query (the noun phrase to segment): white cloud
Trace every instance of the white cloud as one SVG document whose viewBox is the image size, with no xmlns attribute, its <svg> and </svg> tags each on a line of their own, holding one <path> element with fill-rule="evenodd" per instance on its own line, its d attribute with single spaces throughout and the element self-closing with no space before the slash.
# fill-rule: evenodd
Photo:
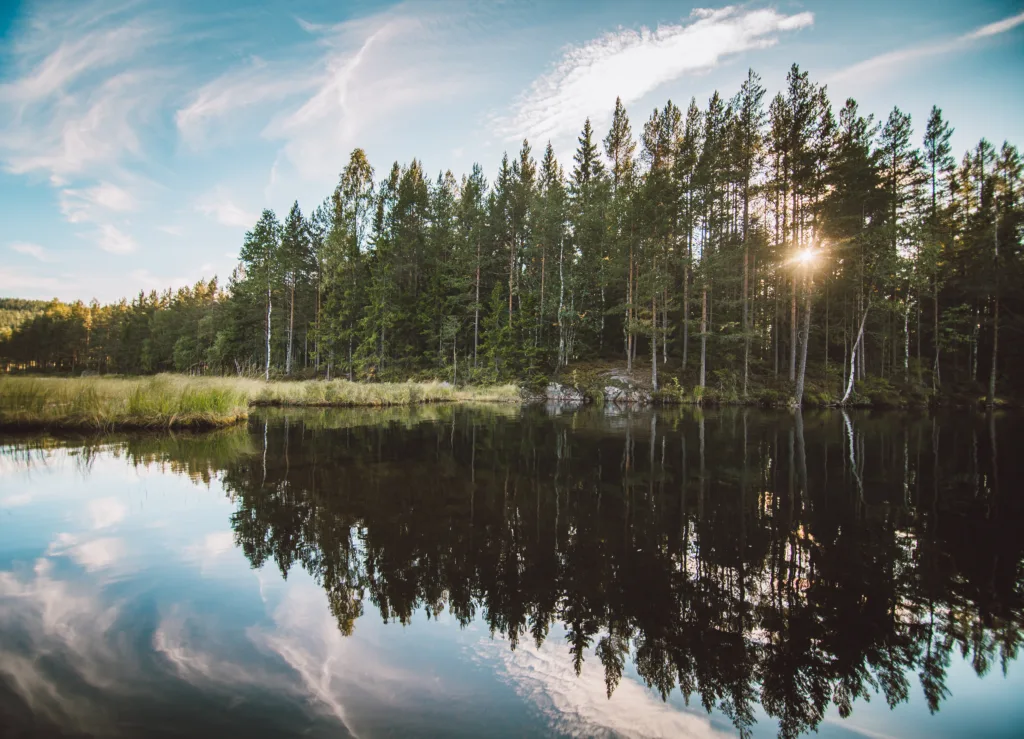
<svg viewBox="0 0 1024 739">
<path fill-rule="evenodd" d="M 29 708 L 33 714 L 80 731 L 107 734 L 115 730 L 115 724 L 108 713 L 98 706 L 95 699 L 97 689 L 103 694 L 122 692 L 139 678 L 136 661 L 129 658 L 130 643 L 120 637 L 116 627 L 121 604 L 105 602 L 98 589 L 78 580 L 73 581 L 57 578 L 52 560 L 42 557 L 29 572 L 0 572 L 0 629 L 6 635 L 0 647 L 0 677 Z M 60 670 L 55 670 L 52 660 L 40 660 L 38 655 L 58 655 Z"/>
<path fill-rule="evenodd" d="M 1024 23 L 1024 11 L 1016 15 L 1008 17 L 1000 21 L 985 25 L 965 34 L 965 38 L 976 39 L 988 37 L 1004 33 Z"/>
<path fill-rule="evenodd" d="M 482 639 L 478 645 L 478 653 L 503 663 L 507 679 L 520 695 L 534 703 L 546 717 L 554 734 L 578 737 L 605 736 L 638 737 L 684 737 L 698 739 L 724 739 L 728 734 L 715 729 L 706 717 L 682 711 L 664 702 L 649 689 L 624 676 L 610 699 L 607 695 L 603 668 L 593 651 L 583 663 L 580 676 L 575 674 L 571 657 L 557 639 L 559 629 L 555 629 L 539 650 L 530 640 L 522 640 L 513 652 L 505 639 Z"/>
<path fill-rule="evenodd" d="M 124 557 L 125 549 L 123 541 L 117 538 L 105 537 L 84 542 L 70 550 L 71 557 L 89 572 L 109 567 Z"/>
<path fill-rule="evenodd" d="M 137 202 L 133 194 L 122 188 L 107 182 L 102 182 L 93 187 L 84 189 L 63 189 L 60 198 L 60 208 L 66 219 L 71 223 L 94 222 L 103 216 L 98 211 L 128 212 L 137 209 Z"/>
<path fill-rule="evenodd" d="M 624 29 L 608 33 L 581 46 L 570 46 L 553 70 L 535 80 L 528 91 L 519 98 L 508 115 L 497 119 L 498 130 L 509 139 L 529 138 L 540 141 L 575 134 L 587 116 L 600 122 L 610 117 L 616 95 L 626 104 L 638 100 L 661 85 L 686 74 L 708 70 L 721 63 L 724 57 L 748 50 L 768 47 L 777 43 L 780 33 L 810 26 L 814 15 L 806 12 L 786 16 L 773 9 L 747 10 L 736 5 L 717 10 L 696 9 L 689 24 L 662 25 L 653 31 Z"/>
<path fill-rule="evenodd" d="M 50 545 L 47 551 L 47 556 L 68 556 L 80 565 L 86 570 L 90 572 L 110 567 L 123 558 L 125 553 L 124 543 L 121 539 L 112 537 L 102 537 L 88 540 L 70 533 L 60 533 Z"/>
<path fill-rule="evenodd" d="M 212 134 L 215 126 L 233 118 L 237 128 L 241 112 L 259 109 L 264 113 L 262 134 L 266 139 L 283 142 L 283 156 L 305 181 L 335 177 L 351 151 L 372 127 L 397 112 L 427 101 L 435 102 L 461 88 L 466 75 L 444 58 L 451 53 L 450 34 L 452 20 L 418 10 L 414 15 L 406 5 L 396 10 L 331 26 L 299 22 L 312 39 L 316 55 L 277 61 L 251 60 L 243 67 L 229 71 L 202 87 L 189 104 L 177 111 L 176 122 L 184 140 L 196 145 Z M 276 162 L 268 189 L 274 185 L 278 173 Z"/>
<path fill-rule="evenodd" d="M 184 235 L 184 230 L 181 226 L 173 225 L 162 225 L 157 227 L 158 230 L 169 235 L 179 237 Z"/>
<path fill-rule="evenodd" d="M 133 238 L 112 224 L 101 224 L 95 236 L 95 241 L 98 246 L 105 251 L 115 254 L 127 254 L 133 252 L 137 249 L 137 244 Z"/>
<path fill-rule="evenodd" d="M 52 256 L 43 247 L 33 243 L 21 242 L 12 242 L 9 247 L 12 251 L 29 256 L 41 262 L 50 262 L 54 261 Z"/>
<path fill-rule="evenodd" d="M 89 28 L 88 16 L 93 15 L 97 8 L 94 4 L 92 8 L 82 7 L 87 12 L 51 14 L 44 17 L 36 17 L 28 26 L 32 31 L 15 46 L 16 57 L 25 74 L 11 82 L 0 85 L 0 101 L 14 102 L 22 107 L 42 102 L 59 93 L 64 93 L 68 88 L 94 72 L 124 63 L 153 40 L 153 28 L 138 22 L 112 28 Z"/>
<path fill-rule="evenodd" d="M 244 68 L 230 71 L 203 86 L 187 106 L 178 110 L 175 116 L 176 125 L 185 140 L 193 144 L 201 142 L 208 125 L 216 120 L 254 106 L 270 103 L 300 94 L 316 82 L 307 71 L 304 75 L 298 70 L 289 68 L 284 71 L 256 57 Z"/>
<path fill-rule="evenodd" d="M 217 557 L 231 552 L 235 550 L 235 540 L 233 531 L 229 530 L 208 533 L 204 538 L 201 544 L 191 547 L 189 551 L 199 559 L 204 560 Z"/>
<path fill-rule="evenodd" d="M 200 201 L 196 206 L 197 211 L 215 220 L 221 224 L 230 227 L 248 229 L 252 227 L 258 219 L 259 215 L 246 210 L 234 202 L 224 190 L 218 189 Z"/>
<path fill-rule="evenodd" d="M 93 529 L 100 529 L 112 526 L 124 519 L 127 513 L 127 507 L 117 498 L 109 497 L 91 500 L 88 504 L 87 508 L 92 521 Z"/>
<path fill-rule="evenodd" d="M 20 270 L 0 266 L 0 292 L 22 296 L 38 296 L 42 298 L 57 296 L 70 296 L 87 287 L 82 282 L 68 275 L 53 276 L 49 275 L 39 276 Z"/>
<path fill-rule="evenodd" d="M 104 170 L 114 166 L 124 154 L 141 155 L 141 146 L 136 130 L 136 122 L 151 88 L 145 76 L 134 72 L 126 72 L 109 79 L 87 94 L 62 98 L 54 104 L 52 110 L 41 111 L 30 120 L 0 131 L 0 152 L 6 152 L 6 168 L 14 174 L 23 174 L 38 171 L 48 172 L 54 183 L 65 183 L 69 176 L 83 174 L 94 169 Z"/>
<path fill-rule="evenodd" d="M 973 42 L 1008 32 L 1024 23 L 1024 12 L 996 22 L 982 26 L 956 37 L 897 50 L 875 56 L 842 69 L 830 76 L 827 83 L 832 84 L 839 82 L 865 85 L 892 77 L 900 68 L 913 61 L 958 51 L 969 47 Z"/>
</svg>

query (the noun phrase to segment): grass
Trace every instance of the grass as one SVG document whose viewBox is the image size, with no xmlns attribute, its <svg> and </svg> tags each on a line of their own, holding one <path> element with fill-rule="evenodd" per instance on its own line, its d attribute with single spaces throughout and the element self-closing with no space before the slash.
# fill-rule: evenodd
<svg viewBox="0 0 1024 739">
<path fill-rule="evenodd" d="M 176 375 L 159 375 L 151 378 L 126 379 L 110 378 L 38 378 L 0 377 L 0 428 L 29 429 L 62 429 L 90 431 L 120 429 L 207 429 L 229 426 L 247 419 L 249 406 L 316 407 L 391 406 L 446 402 L 518 402 L 520 391 L 513 385 L 473 388 L 456 388 L 441 382 L 361 384 L 344 380 L 267 383 L 246 378 L 194 378 Z"/>
<path fill-rule="evenodd" d="M 247 397 L 235 387 L 198 384 L 186 378 L 163 375 L 144 379 L 82 378 L 78 379 L 0 377 L 0 427 L 23 429 L 59 428 L 79 430 L 144 429 L 206 429 L 228 426 L 246 419 L 248 415 Z"/>
<path fill-rule="evenodd" d="M 445 402 L 519 402 L 519 389 L 514 385 L 457 388 L 442 382 L 370 383 L 360 383 L 339 379 L 327 381 L 276 382 L 266 383 L 256 380 L 223 379 L 209 381 L 230 383 L 245 388 L 252 405 L 267 406 L 338 407 L 380 407 Z"/>
</svg>

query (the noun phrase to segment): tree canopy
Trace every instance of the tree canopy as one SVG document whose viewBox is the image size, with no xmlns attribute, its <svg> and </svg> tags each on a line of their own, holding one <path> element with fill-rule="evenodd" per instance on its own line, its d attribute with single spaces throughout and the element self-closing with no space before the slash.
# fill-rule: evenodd
<svg viewBox="0 0 1024 739">
<path fill-rule="evenodd" d="M 678 106 L 670 100 L 635 127 L 620 99 L 604 136 L 585 120 L 567 173 L 548 141 L 538 162 L 530 141 L 503 158 L 491 183 L 479 164 L 460 178 L 450 171 L 429 174 L 418 159 L 377 173 L 361 149 L 353 151 L 333 193 L 306 216 L 296 203 L 282 223 L 268 210 L 245 237 L 241 263 L 223 289 L 216 280 L 107 306 L 51 302 L 0 335 L 0 360 L 8 367 L 50 370 L 240 372 L 367 379 L 433 376 L 462 381 L 547 378 L 575 361 L 614 360 L 649 375 L 654 386 L 665 373 L 688 386 L 749 399 L 755 386 L 784 387 L 797 401 L 808 394 L 805 376 L 837 399 L 869 378 L 914 388 L 973 387 L 993 398 L 1023 387 L 1009 370 L 1023 358 L 1024 298 L 1020 154 L 1010 142 L 997 147 L 983 139 L 957 162 L 950 147 L 951 126 L 936 107 L 917 133 L 910 116 L 895 107 L 883 120 L 862 112 L 854 99 L 834 107 L 824 87 L 794 64 L 784 87 L 771 101 L 752 69 L 736 95 Z"/>
</svg>

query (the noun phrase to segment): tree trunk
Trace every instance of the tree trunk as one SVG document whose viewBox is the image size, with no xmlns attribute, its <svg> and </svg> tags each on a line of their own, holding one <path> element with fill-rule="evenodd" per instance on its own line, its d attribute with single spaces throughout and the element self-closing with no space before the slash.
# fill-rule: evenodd
<svg viewBox="0 0 1024 739">
<path fill-rule="evenodd" d="M 794 275 L 792 286 L 791 302 L 790 321 L 790 348 L 789 371 L 789 381 L 795 381 L 797 354 L 798 322 L 797 307 L 797 281 Z"/>
<path fill-rule="evenodd" d="M 293 276 L 290 292 L 290 311 L 288 335 L 288 344 L 286 354 L 286 375 L 291 375 L 294 338 L 294 324 L 295 282 Z"/>
<path fill-rule="evenodd" d="M 474 323 L 474 341 L 473 362 L 474 370 L 477 366 L 478 341 L 479 331 L 480 297 L 480 243 L 478 237 L 477 242 L 477 252 L 475 288 Z"/>
<path fill-rule="evenodd" d="M 744 360 L 742 393 L 745 399 L 748 394 L 749 359 L 750 347 L 750 342 L 748 296 L 748 247 L 746 243 L 746 238 L 748 211 L 748 203 L 745 197 L 744 210 L 744 244 L 743 263 L 742 328 L 744 335 Z"/>
<path fill-rule="evenodd" d="M 996 395 L 997 373 L 1000 294 L 999 253 L 998 230 L 998 201 L 994 201 L 993 205 L 994 211 L 993 239 L 994 249 L 994 293 L 992 350 L 991 363 L 986 404 L 990 409 L 994 406 Z"/>
<path fill-rule="evenodd" d="M 909 329 L 909 317 L 911 306 L 908 294 L 908 300 L 905 306 L 904 325 L 904 353 L 903 364 L 904 382 L 909 383 L 909 360 L 910 352 Z"/>
<path fill-rule="evenodd" d="M 812 285 L 809 277 L 805 289 L 804 323 L 802 332 L 800 365 L 797 380 L 795 396 L 795 404 L 798 408 L 802 406 L 802 401 L 804 390 L 811 318 L 811 299 Z"/>
<path fill-rule="evenodd" d="M 314 354 L 315 354 L 314 365 L 315 372 L 318 376 L 320 365 L 320 345 L 321 323 L 321 305 L 322 275 L 323 269 L 322 264 L 318 265 L 317 286 L 316 318 L 315 329 Z"/>
<path fill-rule="evenodd" d="M 627 300 L 625 322 L 626 320 L 626 342 L 627 364 L 627 373 L 631 375 L 632 369 L 633 343 L 634 339 L 633 334 L 632 319 L 634 261 L 632 240 L 630 240 L 630 245 L 629 264 L 627 286 Z"/>
<path fill-rule="evenodd" d="M 970 358 L 971 362 L 970 369 L 970 377 L 972 382 L 977 381 L 978 349 L 978 342 L 980 327 L 980 310 L 975 306 L 972 312 L 973 325 L 972 329 L 970 351 Z"/>
<path fill-rule="evenodd" d="M 662 319 L 662 325 L 663 333 L 661 345 L 662 351 L 663 365 L 667 363 L 667 348 L 668 326 L 668 293 L 667 288 L 663 288 Z"/>
<path fill-rule="evenodd" d="M 268 281 L 267 296 L 267 305 L 266 328 L 265 339 L 266 337 L 266 353 L 265 376 L 265 380 L 269 381 L 269 375 L 271 351 L 271 313 L 272 309 L 271 294 L 271 290 Z"/>
<path fill-rule="evenodd" d="M 683 277 L 683 339 L 682 362 L 684 372 L 687 366 L 688 354 L 689 322 L 688 314 L 689 308 L 689 256 L 688 261 L 684 266 Z"/>
<path fill-rule="evenodd" d="M 857 350 L 863 339 L 864 330 L 870 306 L 870 301 L 864 311 L 857 335 L 851 348 L 850 359 L 850 371 L 847 386 L 840 404 L 846 404 L 853 391 L 855 371 L 857 366 L 857 358 L 858 354 Z"/>
<path fill-rule="evenodd" d="M 651 343 L 652 351 L 652 386 L 654 391 L 658 391 L 657 363 L 658 359 L 657 342 L 657 313 L 656 294 L 652 298 L 652 339 Z"/>
<path fill-rule="evenodd" d="M 707 287 L 704 286 L 702 292 L 702 306 L 701 329 L 701 353 L 700 374 L 699 387 L 704 388 L 706 384 L 706 349 L 707 327 Z"/>
<path fill-rule="evenodd" d="M 997 378 L 998 346 L 999 320 L 999 307 L 998 280 L 995 300 L 993 318 L 993 338 L 991 364 L 986 403 L 987 407 L 991 408 L 995 405 Z"/>
<path fill-rule="evenodd" d="M 544 316 L 545 298 L 545 282 L 546 260 L 546 246 L 542 245 L 541 262 L 541 274 L 540 301 L 538 319 L 538 333 L 535 341 L 535 345 L 543 341 Z"/>
<path fill-rule="evenodd" d="M 512 325 L 513 303 L 515 270 L 515 254 L 516 250 L 515 243 L 515 238 L 514 234 L 510 244 L 509 279 L 508 324 L 510 328 Z"/>
<path fill-rule="evenodd" d="M 566 363 L 566 342 L 564 320 L 564 239 L 560 239 L 559 246 L 559 295 L 558 316 L 559 338 L 558 365 L 563 367 Z"/>
<path fill-rule="evenodd" d="M 932 382 L 934 392 L 941 386 L 940 359 L 939 309 L 938 277 L 936 273 L 933 283 L 934 325 L 933 337 L 934 349 L 934 358 Z"/>
</svg>

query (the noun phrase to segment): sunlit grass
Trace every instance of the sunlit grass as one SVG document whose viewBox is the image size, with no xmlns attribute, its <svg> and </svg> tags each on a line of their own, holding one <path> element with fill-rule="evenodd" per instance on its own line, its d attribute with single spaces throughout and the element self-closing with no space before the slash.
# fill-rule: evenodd
<svg viewBox="0 0 1024 739">
<path fill-rule="evenodd" d="M 520 391 L 513 385 L 467 388 L 458 388 L 439 382 L 376 383 L 372 384 L 355 383 L 344 380 L 265 383 L 259 380 L 243 378 L 197 378 L 167 374 L 149 378 L 128 379 L 108 378 L 36 378 L 0 377 L 0 426 L 11 428 L 60 428 L 85 430 L 187 428 L 214 428 L 228 426 L 246 419 L 249 406 L 316 407 L 378 407 L 451 402 L 517 402 Z"/>
<path fill-rule="evenodd" d="M 115 428 L 153 429 L 170 428 L 213 428 L 231 425 L 248 417 L 248 398 L 236 388 L 197 385 L 187 378 L 163 375 L 144 379 L 116 379 L 94 378 L 70 379 L 46 378 L 0 378 L 0 426 L 20 428 L 61 428 L 91 430 L 107 430 Z"/>
</svg>

